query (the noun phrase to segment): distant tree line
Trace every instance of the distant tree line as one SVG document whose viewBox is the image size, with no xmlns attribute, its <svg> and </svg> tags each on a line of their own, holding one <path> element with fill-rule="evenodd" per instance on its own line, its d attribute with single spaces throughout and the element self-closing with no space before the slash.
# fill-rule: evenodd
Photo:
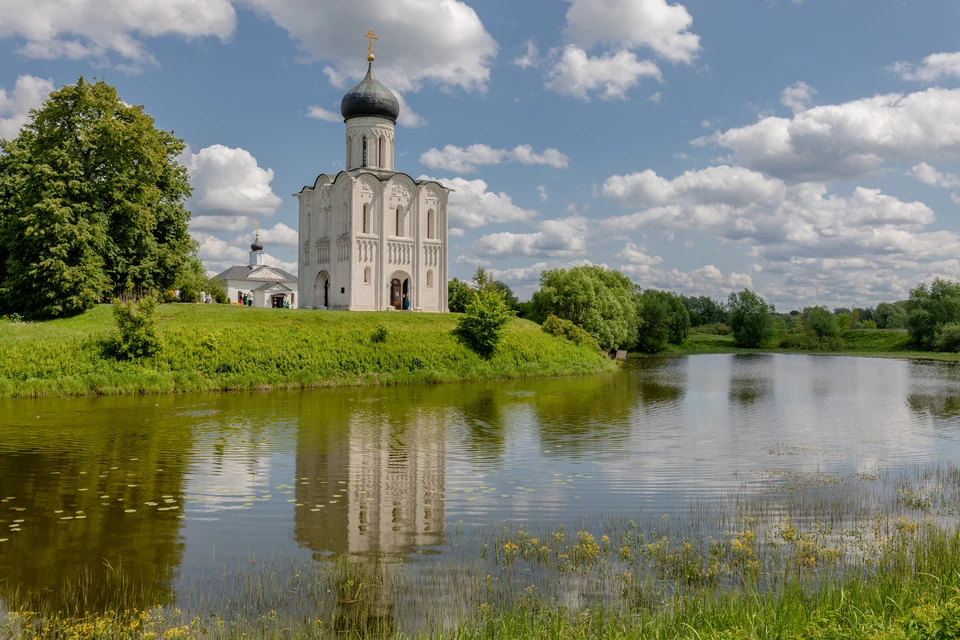
<svg viewBox="0 0 960 640">
<path fill-rule="evenodd" d="M 171 132 L 157 129 L 142 107 L 126 105 L 113 87 L 102 81 L 91 83 L 81 77 L 75 85 L 65 86 L 51 94 L 42 107 L 31 112 L 30 120 L 15 139 L 0 142 L 0 315 L 15 313 L 37 319 L 69 316 L 83 312 L 99 301 L 181 290 L 181 299 L 198 299 L 200 289 L 216 293 L 217 283 L 209 282 L 188 231 L 189 212 L 184 207 L 191 190 L 186 169 L 176 161 L 185 144 Z"/>
<path fill-rule="evenodd" d="M 748 348 L 762 347 L 807 350 L 842 350 L 847 332 L 858 330 L 905 330 L 910 347 L 921 350 L 960 351 L 960 283 L 938 279 L 929 286 L 922 284 L 910 291 L 908 300 L 880 303 L 875 307 L 839 307 L 831 310 L 824 306 L 813 306 L 780 314 L 758 294 L 748 289 L 733 293 L 724 302 L 705 296 L 686 296 L 667 291 L 641 288 L 620 272 L 597 266 L 583 266 L 569 269 L 546 270 L 540 276 L 540 287 L 528 302 L 520 302 L 505 283 L 487 278 L 487 287 L 498 292 L 511 312 L 542 324 L 545 330 L 568 338 L 579 344 L 589 343 L 604 351 L 624 349 L 655 353 L 684 342 L 691 331 L 698 333 L 732 335 L 735 345 Z M 450 311 L 462 312 L 476 290 L 476 285 L 454 280 L 450 281 Z"/>
</svg>

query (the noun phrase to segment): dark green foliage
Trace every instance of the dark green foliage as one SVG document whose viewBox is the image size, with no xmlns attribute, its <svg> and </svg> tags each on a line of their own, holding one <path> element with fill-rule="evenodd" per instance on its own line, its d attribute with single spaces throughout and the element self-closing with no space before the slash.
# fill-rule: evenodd
<svg viewBox="0 0 960 640">
<path fill-rule="evenodd" d="M 485 287 L 476 293 L 467 308 L 465 314 L 458 322 L 456 332 L 475 352 L 484 357 L 489 358 L 494 352 L 501 339 L 501 334 L 504 326 L 514 314 L 504 301 L 502 293 L 496 291 L 491 287 Z"/>
<path fill-rule="evenodd" d="M 691 333 L 715 335 L 729 335 L 732 333 L 732 329 L 728 325 L 721 323 L 716 324 L 702 325 L 691 329 Z"/>
<path fill-rule="evenodd" d="M 472 288 L 466 283 L 455 278 L 448 282 L 448 303 L 449 311 L 455 313 L 464 313 L 474 292 Z"/>
<path fill-rule="evenodd" d="M 132 301 L 123 302 L 119 300 L 115 301 L 113 307 L 113 314 L 116 325 L 116 330 L 107 341 L 107 351 L 117 360 L 138 360 L 150 357 L 159 352 L 161 343 L 157 329 L 157 321 L 156 302 L 152 297 L 146 297 L 137 302 Z"/>
<path fill-rule="evenodd" d="M 649 289 L 634 297 L 638 322 L 637 349 L 645 353 L 658 353 L 666 348 L 666 344 L 681 344 L 687 337 L 690 327 L 689 312 L 679 296 L 670 292 Z"/>
<path fill-rule="evenodd" d="M 906 311 L 902 302 L 892 303 L 883 302 L 878 304 L 873 313 L 873 318 L 876 322 L 879 329 L 901 329 L 905 327 L 906 315 Z"/>
<path fill-rule="evenodd" d="M 548 270 L 541 273 L 540 282 L 541 288 L 532 296 L 533 319 L 541 322 L 551 315 L 570 321 L 590 333 L 604 351 L 632 346 L 635 340 L 637 318 L 632 293 L 633 283 L 620 272 L 591 265 L 567 269 Z"/>
<path fill-rule="evenodd" d="M 678 345 L 682 343 L 688 336 L 691 325 L 690 315 L 680 297 L 676 294 L 668 292 L 669 297 L 670 315 L 670 325 L 668 341 L 672 344 Z"/>
<path fill-rule="evenodd" d="M 960 352 L 960 323 L 952 322 L 937 327 L 935 335 L 934 347 L 936 351 L 953 353 Z"/>
<path fill-rule="evenodd" d="M 837 316 L 830 312 L 826 307 L 820 306 L 810 308 L 807 314 L 806 326 L 811 331 L 819 338 L 829 337 L 830 338 L 840 336 L 841 332 Z"/>
<path fill-rule="evenodd" d="M 376 344 L 380 344 L 384 343 L 387 339 L 389 335 L 389 330 L 385 324 L 381 323 L 377 323 L 371 335 L 371 341 Z"/>
<path fill-rule="evenodd" d="M 555 316 L 551 315 L 541 325 L 542 330 L 547 333 L 565 338 L 578 345 L 588 346 L 592 349 L 599 350 L 599 346 L 594 338 L 582 328 L 574 324 L 568 320 L 561 319 Z"/>
<path fill-rule="evenodd" d="M 768 338 L 772 330 L 772 314 L 774 310 L 772 306 L 767 304 L 764 299 L 749 289 L 745 289 L 741 292 L 731 294 L 728 300 L 728 323 L 733 331 L 735 345 L 739 347 L 757 348 Z"/>
<path fill-rule="evenodd" d="M 905 305 L 907 311 L 906 326 L 913 346 L 925 350 L 934 350 L 936 341 L 936 330 L 941 325 L 960 321 L 960 283 L 937 278 L 929 287 L 924 283 L 910 291 L 910 296 Z"/>
<path fill-rule="evenodd" d="M 206 290 L 216 303 L 220 304 L 224 304 L 228 303 L 227 291 L 223 281 L 215 278 L 211 278 L 207 281 Z"/>
<path fill-rule="evenodd" d="M 0 144 L 0 312 L 17 312 L 36 318 L 62 317 L 80 313 L 105 296 L 172 288 L 180 265 L 196 250 L 187 228 L 189 213 L 182 207 L 190 192 L 186 169 L 175 160 L 185 145 L 171 133 L 158 130 L 140 106 L 125 106 L 113 87 L 102 81 L 92 84 L 81 78 L 76 85 L 59 88 L 31 117 L 16 139 Z"/>
<path fill-rule="evenodd" d="M 693 297 L 681 296 L 681 300 L 689 313 L 692 328 L 706 324 L 720 324 L 726 322 L 726 309 L 723 303 L 714 300 L 706 296 Z"/>
<path fill-rule="evenodd" d="M 491 282 L 491 286 L 497 291 L 501 293 L 505 302 L 509 308 L 516 312 L 519 310 L 519 300 L 508 285 L 501 281 L 495 280 Z"/>
<path fill-rule="evenodd" d="M 200 293 L 204 292 L 209 280 L 202 263 L 197 257 L 191 256 L 183 264 L 179 270 L 175 282 L 175 288 L 179 290 L 179 301 L 191 303 L 203 302 L 200 298 Z"/>
</svg>

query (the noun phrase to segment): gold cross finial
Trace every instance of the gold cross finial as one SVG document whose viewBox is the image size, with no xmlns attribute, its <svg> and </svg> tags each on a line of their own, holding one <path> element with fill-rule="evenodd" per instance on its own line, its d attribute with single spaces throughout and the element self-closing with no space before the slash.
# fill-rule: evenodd
<svg viewBox="0 0 960 640">
<path fill-rule="evenodd" d="M 255 221 L 255 227 L 256 229 L 255 234 L 255 238 L 258 239 L 259 233 L 259 222 L 257 221 Z"/>
<path fill-rule="evenodd" d="M 369 54 L 367 58 L 370 63 L 374 61 L 373 40 L 379 40 L 372 29 L 364 36 L 369 39 L 369 49 L 368 47 Z"/>
</svg>

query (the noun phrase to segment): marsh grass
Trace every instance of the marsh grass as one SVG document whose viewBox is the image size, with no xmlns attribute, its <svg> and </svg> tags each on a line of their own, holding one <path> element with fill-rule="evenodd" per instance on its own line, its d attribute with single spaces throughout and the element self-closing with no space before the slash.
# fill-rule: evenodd
<svg viewBox="0 0 960 640">
<path fill-rule="evenodd" d="M 239 308 L 231 305 L 167 305 L 158 307 L 160 350 L 155 356 L 122 362 L 106 354 L 105 346 L 114 327 L 109 306 L 101 305 L 78 317 L 41 323 L 0 321 L 0 396 L 20 397 L 105 395 L 358 385 L 426 383 L 584 374 L 613 369 L 617 366 L 596 351 L 544 333 L 533 322 L 511 319 L 497 348 L 489 359 L 478 356 L 453 334 L 458 316 L 451 314 L 328 312 Z"/>
<path fill-rule="evenodd" d="M 593 518 L 573 525 L 512 522 L 469 527 L 456 523 L 441 548 L 425 549 L 415 557 L 350 555 L 255 558 L 236 564 L 191 568 L 194 577 L 172 602 L 160 602 L 150 610 L 126 605 L 140 601 L 149 587 L 118 572 L 110 584 L 95 584 L 84 575 L 67 581 L 58 597 L 15 593 L 0 611 L 0 637 L 77 639 L 410 637 L 437 638 L 754 638 L 907 639 L 960 637 L 960 522 L 952 513 L 936 513 L 923 492 L 935 488 L 950 496 L 960 482 L 960 471 L 953 463 L 922 466 L 894 465 L 875 474 L 838 474 L 836 482 L 810 481 L 802 475 L 767 476 L 765 491 L 739 491 L 716 503 L 691 503 L 681 516 L 649 516 L 642 520 Z M 797 483 L 798 491 L 776 492 L 775 486 Z M 920 493 L 921 499 L 903 498 L 907 486 Z M 91 602 L 107 602 L 106 609 L 91 609 Z"/>
</svg>

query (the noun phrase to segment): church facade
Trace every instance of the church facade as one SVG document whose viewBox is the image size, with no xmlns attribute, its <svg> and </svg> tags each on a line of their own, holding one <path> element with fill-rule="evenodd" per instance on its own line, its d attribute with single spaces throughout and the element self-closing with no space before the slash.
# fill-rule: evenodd
<svg viewBox="0 0 960 640">
<path fill-rule="evenodd" d="M 346 169 L 334 175 L 323 174 L 295 195 L 299 201 L 299 271 L 301 308 L 353 310 L 410 310 L 447 312 L 448 246 L 447 202 L 449 190 L 438 182 L 418 180 L 394 170 L 395 126 L 399 111 L 398 99 L 374 77 L 372 43 L 367 74 L 341 101 L 341 114 L 345 120 Z"/>
</svg>

